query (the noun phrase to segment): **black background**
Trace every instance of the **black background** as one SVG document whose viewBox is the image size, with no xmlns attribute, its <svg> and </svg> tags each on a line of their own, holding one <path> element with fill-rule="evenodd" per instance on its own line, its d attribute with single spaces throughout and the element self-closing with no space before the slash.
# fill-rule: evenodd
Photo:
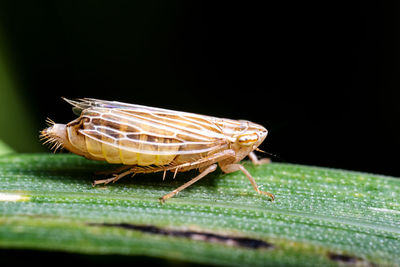
<svg viewBox="0 0 400 267">
<path fill-rule="evenodd" d="M 399 90 L 397 26 L 398 12 L 395 2 L 337 1 L 268 1 L 258 4 L 253 2 L 187 1 L 15 1 L 7 0 L 0 3 L 0 23 L 7 42 L 19 81 L 24 89 L 18 92 L 26 96 L 38 130 L 45 126 L 44 119 L 49 117 L 58 122 L 68 122 L 74 118 L 69 106 L 60 97 L 90 97 L 134 103 L 236 119 L 247 119 L 264 125 L 270 132 L 261 149 L 280 156 L 272 160 L 348 169 L 400 176 L 397 152 L 400 148 L 399 123 Z"/>
</svg>

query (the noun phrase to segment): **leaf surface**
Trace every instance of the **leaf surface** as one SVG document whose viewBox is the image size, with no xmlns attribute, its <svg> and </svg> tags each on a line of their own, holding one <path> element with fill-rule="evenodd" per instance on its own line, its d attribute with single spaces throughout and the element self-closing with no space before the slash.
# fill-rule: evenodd
<svg viewBox="0 0 400 267">
<path fill-rule="evenodd" d="M 268 197 L 259 195 L 254 191 L 246 177 L 240 172 L 226 174 L 216 171 L 162 204 L 157 199 L 197 175 L 195 171 L 180 174 L 174 179 L 170 173 L 163 182 L 161 173 L 138 175 L 132 178 L 125 178 L 114 184 L 92 187 L 95 171 L 108 170 L 115 166 L 88 160 L 69 154 L 8 154 L 0 157 L 0 247 L 16 249 L 54 250 L 90 254 L 115 254 L 173 259 L 193 263 L 236 266 L 295 265 L 315 266 L 326 265 L 336 266 L 345 264 L 399 266 L 400 236 L 400 180 L 396 178 L 348 171 L 278 163 L 256 166 L 248 162 L 244 163 L 262 189 L 275 194 L 276 200 L 272 203 Z M 97 175 L 97 179 L 105 178 Z"/>
</svg>

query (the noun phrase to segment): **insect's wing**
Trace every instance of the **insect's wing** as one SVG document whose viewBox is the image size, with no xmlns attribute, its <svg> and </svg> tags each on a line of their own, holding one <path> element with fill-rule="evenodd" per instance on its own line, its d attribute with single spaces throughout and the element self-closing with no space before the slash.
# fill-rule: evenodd
<svg viewBox="0 0 400 267">
<path fill-rule="evenodd" d="M 82 108 L 82 113 L 83 127 L 80 131 L 87 138 L 118 149 L 135 153 L 158 155 L 171 155 L 194 154 L 208 153 L 219 150 L 228 144 L 228 139 L 216 122 L 216 118 L 189 113 L 129 104 L 118 102 L 89 99 L 85 99 L 80 103 L 73 102 L 75 107 Z"/>
<path fill-rule="evenodd" d="M 115 101 L 100 100 L 98 99 L 90 98 L 74 99 L 76 100 L 64 98 L 63 99 L 67 102 L 73 106 L 74 112 L 80 114 L 83 110 L 91 108 L 119 109 L 131 110 L 138 111 L 143 111 L 159 113 L 168 114 L 188 114 L 196 116 L 203 116 L 201 115 L 193 114 L 160 108 L 150 107 L 142 105 L 132 104 Z"/>
</svg>

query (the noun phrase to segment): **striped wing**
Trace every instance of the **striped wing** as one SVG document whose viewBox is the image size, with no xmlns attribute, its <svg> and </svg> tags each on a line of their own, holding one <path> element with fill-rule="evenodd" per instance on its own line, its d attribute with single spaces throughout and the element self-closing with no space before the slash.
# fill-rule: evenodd
<svg viewBox="0 0 400 267">
<path fill-rule="evenodd" d="M 175 155 L 209 153 L 220 150 L 228 145 L 230 138 L 221 130 L 221 123 L 225 119 L 219 119 L 214 117 L 163 109 L 112 101 L 106 101 L 86 98 L 78 101 L 72 100 L 68 100 L 81 115 L 83 126 L 79 131 L 92 141 L 96 141 L 108 146 L 127 152 L 155 155 Z"/>
</svg>

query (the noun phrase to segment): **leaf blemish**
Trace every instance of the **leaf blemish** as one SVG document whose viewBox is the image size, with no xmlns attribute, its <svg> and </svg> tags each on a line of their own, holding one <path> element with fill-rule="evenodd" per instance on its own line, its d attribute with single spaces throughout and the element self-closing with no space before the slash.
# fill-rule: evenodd
<svg viewBox="0 0 400 267">
<path fill-rule="evenodd" d="M 329 253 L 329 258 L 334 261 L 341 262 L 346 264 L 350 264 L 352 265 L 357 264 L 362 262 L 368 266 L 369 266 L 364 260 L 358 257 L 348 255 L 332 253 Z"/>
<path fill-rule="evenodd" d="M 219 243 L 231 246 L 235 246 L 253 249 L 269 249 L 273 248 L 273 245 L 265 241 L 252 238 L 242 237 L 226 236 L 218 234 L 212 233 L 201 232 L 191 231 L 175 230 L 165 229 L 154 226 L 148 225 L 139 225 L 124 223 L 92 223 L 88 225 L 94 226 L 98 226 L 115 227 L 138 231 L 151 234 L 169 236 L 183 237 L 188 238 L 194 240 L 203 241 L 213 243 Z"/>
</svg>

